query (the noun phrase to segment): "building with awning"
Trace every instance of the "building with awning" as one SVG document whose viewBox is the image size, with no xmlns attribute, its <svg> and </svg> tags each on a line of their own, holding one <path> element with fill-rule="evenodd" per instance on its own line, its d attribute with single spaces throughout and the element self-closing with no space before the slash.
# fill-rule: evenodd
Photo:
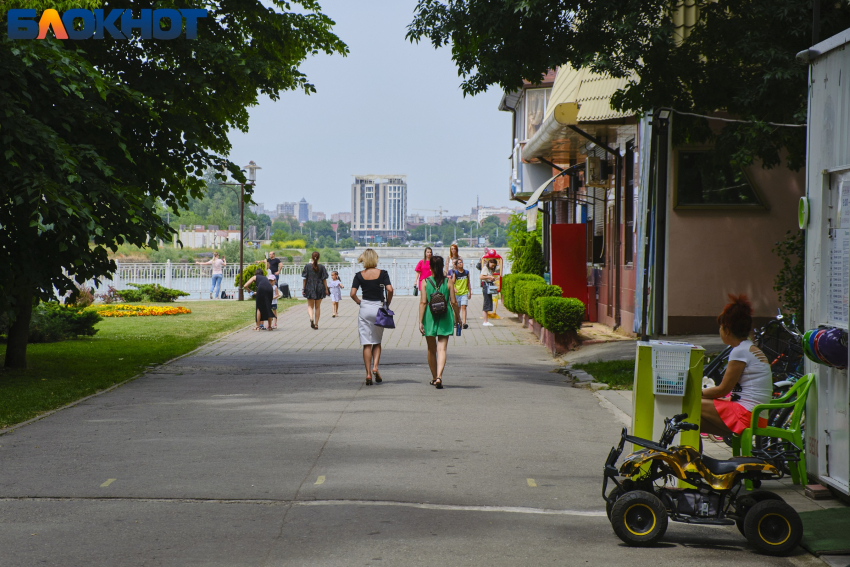
<svg viewBox="0 0 850 567">
<path fill-rule="evenodd" d="M 746 293 L 753 299 L 757 324 L 775 315 L 779 302 L 772 284 L 782 262 L 771 250 L 794 225 L 796 203 L 803 190 L 803 175 L 782 166 L 767 170 L 756 164 L 743 170 L 726 163 L 715 163 L 711 146 L 673 145 L 671 133 L 676 121 L 673 109 L 648 110 L 643 114 L 618 111 L 611 106 L 611 97 L 636 77 L 613 78 L 566 66 L 548 74 L 540 84 L 526 83 L 520 91 L 504 94 L 498 109 L 514 113 L 509 198 L 524 203 L 530 217 L 539 214 L 543 227 L 545 263 L 553 284 L 561 285 L 567 296 L 577 297 L 586 303 L 588 318 L 634 334 L 668 334 L 716 332 L 715 316 L 721 311 L 728 293 Z"/>
</svg>

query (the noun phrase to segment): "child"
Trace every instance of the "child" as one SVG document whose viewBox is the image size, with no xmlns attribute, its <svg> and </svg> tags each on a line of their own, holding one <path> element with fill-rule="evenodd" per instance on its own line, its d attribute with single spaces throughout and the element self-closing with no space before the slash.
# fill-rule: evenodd
<svg viewBox="0 0 850 567">
<path fill-rule="evenodd" d="M 468 329 L 467 318 L 467 309 L 470 290 L 469 281 L 470 271 L 464 270 L 463 258 L 455 258 L 455 268 L 449 271 L 449 275 L 453 280 L 455 288 L 455 294 L 459 305 L 463 329 Z"/>
<path fill-rule="evenodd" d="M 345 288 L 341 283 L 338 272 L 333 270 L 331 273 L 331 281 L 327 283 L 331 296 L 333 309 L 331 314 L 334 318 L 338 316 L 338 308 L 341 297 L 341 290 Z"/>
<path fill-rule="evenodd" d="M 277 314 L 278 300 L 280 293 L 278 286 L 276 284 L 276 278 L 274 274 L 270 274 L 268 277 L 269 282 L 271 283 L 274 289 L 274 293 L 271 305 L 274 317 L 273 318 L 272 329 L 277 329 Z"/>
</svg>

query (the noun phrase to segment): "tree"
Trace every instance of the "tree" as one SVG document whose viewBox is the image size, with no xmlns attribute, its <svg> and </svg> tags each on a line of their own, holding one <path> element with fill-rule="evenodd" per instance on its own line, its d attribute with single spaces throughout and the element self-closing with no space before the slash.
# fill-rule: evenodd
<svg viewBox="0 0 850 567">
<path fill-rule="evenodd" d="M 681 29 L 674 26 L 673 15 L 683 4 L 678 0 L 648 0 L 636 3 L 617 0 L 506 0 L 496 3 L 479 0 L 419 0 L 407 36 L 413 42 L 428 38 L 435 47 L 449 46 L 462 79 L 462 92 L 473 95 L 495 84 L 508 92 L 522 87 L 524 78 L 536 83 L 549 70 L 565 64 L 616 77 L 633 77 L 612 99 L 613 108 L 641 113 L 658 107 L 672 107 L 680 111 L 708 114 L 722 109 L 751 123 L 726 123 L 718 135 L 713 132 L 705 119 L 676 116 L 675 142 L 716 140 L 716 150 L 742 166 L 758 158 L 766 168 L 779 164 L 782 150 L 787 149 L 789 167 L 801 167 L 805 158 L 805 128 L 775 128 L 766 122 L 803 124 L 806 120 L 806 67 L 796 63 L 794 54 L 810 46 L 812 15 L 811 0 L 741 0 L 697 1 L 700 19 L 684 41 Z M 821 39 L 850 27 L 850 8 L 846 0 L 820 3 Z"/>
<path fill-rule="evenodd" d="M 289 12 L 290 4 L 273 0 L 273 8 L 245 0 L 204 4 L 209 16 L 198 22 L 198 40 L 148 41 L 9 41 L 4 24 L 0 44 L 0 113 L 3 117 L 0 171 L 4 182 L 0 188 L 0 306 L 15 319 L 9 332 L 5 366 L 25 368 L 27 332 L 34 301 L 51 299 L 55 289 L 62 293 L 74 290 L 74 283 L 105 275 L 116 268 L 106 253 L 123 243 L 155 246 L 158 239 L 169 241 L 171 229 L 160 213 L 163 205 L 176 214 L 208 189 L 202 173 L 210 167 L 221 172 L 222 162 L 234 178 L 245 181 L 237 165 L 224 159 L 230 149 L 227 133 L 234 128 L 247 131 L 248 107 L 257 104 L 261 95 L 277 99 L 281 90 L 316 91 L 298 67 L 308 56 L 319 52 L 347 54 L 347 48 L 332 32 L 333 21 L 322 13 L 315 0 L 300 0 L 298 10 Z M 159 8 L 173 7 L 168 1 Z"/>
</svg>

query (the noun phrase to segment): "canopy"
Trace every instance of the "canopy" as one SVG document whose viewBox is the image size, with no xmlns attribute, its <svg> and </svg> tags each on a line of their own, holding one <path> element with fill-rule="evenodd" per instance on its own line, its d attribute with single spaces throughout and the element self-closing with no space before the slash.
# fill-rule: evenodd
<svg viewBox="0 0 850 567">
<path fill-rule="evenodd" d="M 497 253 L 495 249 L 489 248 L 485 248 L 485 253 L 482 257 L 482 259 L 502 259 L 502 257 Z"/>
</svg>

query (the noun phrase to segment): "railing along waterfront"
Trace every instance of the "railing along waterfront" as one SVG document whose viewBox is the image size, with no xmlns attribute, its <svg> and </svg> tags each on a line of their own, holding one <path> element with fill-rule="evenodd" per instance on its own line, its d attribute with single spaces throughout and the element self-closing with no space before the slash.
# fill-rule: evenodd
<svg viewBox="0 0 850 567">
<path fill-rule="evenodd" d="M 117 269 L 110 278 L 99 278 L 96 293 L 105 293 L 110 285 L 117 290 L 132 289 L 129 283 L 144 284 L 157 284 L 189 293 L 188 299 L 202 299 L 209 298 L 211 284 L 212 266 L 183 263 L 127 263 L 116 261 Z M 398 295 L 413 295 L 417 275 L 414 270 L 417 260 L 388 261 L 378 263 L 380 268 L 387 271 L 394 288 L 394 293 Z M 301 298 L 303 264 L 280 264 L 280 283 L 288 284 L 293 297 Z M 323 263 L 328 272 L 337 271 L 347 293 L 355 275 L 361 268 L 360 264 L 348 263 Z M 239 296 L 235 282 L 239 269 L 238 264 L 228 263 L 223 269 L 222 289 L 227 295 Z M 478 284 L 480 273 L 476 268 L 473 261 L 467 260 L 466 269 L 470 271 L 472 294 L 481 294 L 481 288 Z M 510 262 L 504 260 L 504 274 L 510 273 Z M 95 282 L 91 281 L 87 284 L 92 287 Z M 246 270 L 253 264 L 245 264 Z"/>
</svg>

